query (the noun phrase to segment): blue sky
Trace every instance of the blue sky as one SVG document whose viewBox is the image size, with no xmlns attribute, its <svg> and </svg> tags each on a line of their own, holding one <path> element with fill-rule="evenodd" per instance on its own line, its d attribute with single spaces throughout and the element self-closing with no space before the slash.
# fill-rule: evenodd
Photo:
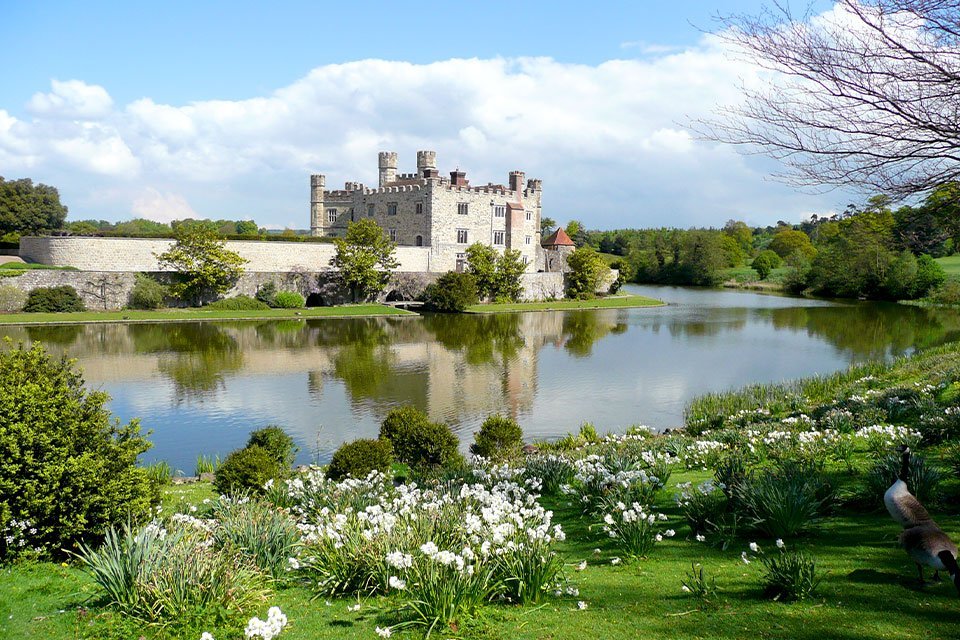
<svg viewBox="0 0 960 640">
<path fill-rule="evenodd" d="M 746 0 L 563 3 L 551 2 L 418 3 L 114 2 L 0 2 L 5 79 L 0 85 L 0 176 L 27 177 L 57 185 L 74 218 L 124 219 L 138 214 L 160 219 L 190 215 L 221 217 L 251 216 L 268 226 L 306 227 L 308 173 L 324 172 L 330 185 L 349 180 L 374 181 L 377 149 L 398 150 L 402 170 L 411 168 L 417 148 L 437 149 L 442 172 L 459 163 L 477 182 L 504 181 L 509 170 L 520 167 L 544 180 L 545 214 L 562 221 L 576 216 L 592 227 L 721 225 L 730 216 L 760 224 L 843 207 L 851 195 L 801 193 L 765 178 L 775 165 L 690 138 L 684 123 L 737 98 L 735 83 L 757 72 L 729 58 L 701 29 L 713 29 L 715 13 L 756 12 L 763 3 Z"/>
</svg>

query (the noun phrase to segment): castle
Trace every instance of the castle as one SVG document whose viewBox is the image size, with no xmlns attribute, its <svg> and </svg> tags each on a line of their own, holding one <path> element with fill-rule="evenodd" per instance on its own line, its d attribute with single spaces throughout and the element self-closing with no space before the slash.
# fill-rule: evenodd
<svg viewBox="0 0 960 640">
<path fill-rule="evenodd" d="M 508 185 L 492 184 L 471 187 L 464 171 L 451 171 L 448 178 L 439 176 L 435 151 L 417 151 L 417 173 L 397 173 L 398 157 L 396 152 L 379 152 L 379 183 L 376 189 L 354 182 L 347 182 L 343 190 L 325 190 L 325 175 L 311 175 L 311 235 L 316 236 L 343 237 L 350 222 L 366 218 L 374 220 L 397 246 L 428 247 L 428 271 L 439 272 L 464 269 L 466 247 L 478 241 L 500 250 L 514 249 L 520 252 L 530 274 L 548 269 L 540 244 L 540 231 L 542 187 L 539 179 L 526 180 L 523 171 L 509 172 Z"/>
</svg>

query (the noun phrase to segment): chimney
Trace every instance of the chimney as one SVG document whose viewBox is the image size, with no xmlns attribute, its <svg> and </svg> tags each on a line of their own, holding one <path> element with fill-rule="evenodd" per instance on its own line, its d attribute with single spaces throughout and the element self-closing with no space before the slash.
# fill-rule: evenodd
<svg viewBox="0 0 960 640">
<path fill-rule="evenodd" d="M 454 186 L 463 187 L 468 186 L 469 182 L 465 177 L 465 172 L 459 170 L 455 170 L 450 172 L 450 177 L 451 185 Z"/>
<path fill-rule="evenodd" d="M 524 171 L 512 171 L 509 175 L 509 189 L 518 193 L 518 194 L 522 193 L 525 177 Z"/>
</svg>

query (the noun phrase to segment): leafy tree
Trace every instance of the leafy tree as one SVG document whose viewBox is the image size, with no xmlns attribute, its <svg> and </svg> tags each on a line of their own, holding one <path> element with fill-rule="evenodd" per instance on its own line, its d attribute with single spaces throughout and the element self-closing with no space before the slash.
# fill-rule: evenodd
<svg viewBox="0 0 960 640">
<path fill-rule="evenodd" d="M 23 532 L 25 547 L 57 554 L 74 548 L 77 542 L 101 536 L 108 527 L 128 521 L 139 522 L 148 516 L 150 504 L 155 494 L 145 470 L 136 466 L 138 456 L 151 446 L 141 434 L 138 420 L 122 425 L 112 419 L 105 405 L 110 397 L 104 392 L 87 390 L 82 376 L 67 358 L 53 359 L 38 342 L 28 349 L 21 345 L 14 349 L 9 341 L 0 352 L 0 528 L 12 520 L 28 522 L 30 529 Z M 18 543 L 11 545 L 0 535 L 0 562 L 23 551 Z"/>
<path fill-rule="evenodd" d="M 940 229 L 952 239 L 954 247 L 960 246 L 960 182 L 953 181 L 936 186 L 928 195 L 923 202 L 923 209 L 931 214 L 938 221 Z"/>
<path fill-rule="evenodd" d="M 426 288 L 424 296 L 427 307 L 435 311 L 450 313 L 459 313 L 465 311 L 470 306 L 478 302 L 478 297 L 475 277 L 469 273 L 460 273 L 451 271 L 442 275 L 436 282 L 431 284 Z"/>
<path fill-rule="evenodd" d="M 720 237 L 720 243 L 724 253 L 725 259 L 725 266 L 730 267 L 737 267 L 743 264 L 746 257 L 742 248 L 733 237 L 723 233 Z"/>
<path fill-rule="evenodd" d="M 541 236 L 544 237 L 553 231 L 558 226 L 556 221 L 549 217 L 541 217 L 540 228 Z"/>
<path fill-rule="evenodd" d="M 724 251 L 718 233 L 699 230 L 695 230 L 687 233 L 684 239 L 682 265 L 685 281 L 698 286 L 717 286 L 722 280 L 721 272 L 726 263 Z"/>
<path fill-rule="evenodd" d="M 797 252 L 787 257 L 786 263 L 789 267 L 783 279 L 783 285 L 789 291 L 795 293 L 801 293 L 807 289 L 811 267 L 810 260 L 801 252 Z"/>
<path fill-rule="evenodd" d="M 169 250 L 156 256 L 162 267 L 174 269 L 179 275 L 178 280 L 170 286 L 171 294 L 181 299 L 195 303 L 202 303 L 205 299 L 223 294 L 230 289 L 243 272 L 243 264 L 247 261 L 236 253 L 227 249 L 224 240 L 219 237 L 215 227 L 210 224 L 196 224 L 177 227 L 176 233 L 176 242 Z"/>
<path fill-rule="evenodd" d="M 779 267 L 782 261 L 778 255 L 773 251 L 768 249 L 763 251 L 753 260 L 751 265 L 754 270 L 756 270 L 761 280 L 765 280 L 773 269 Z"/>
<path fill-rule="evenodd" d="M 493 292 L 494 302 L 518 302 L 522 293 L 521 276 L 526 270 L 526 265 L 523 261 L 521 251 L 513 249 L 508 249 L 497 259 Z"/>
<path fill-rule="evenodd" d="M 391 271 L 399 265 L 394 256 L 396 245 L 386 237 L 381 227 L 373 219 L 365 218 L 358 221 L 349 223 L 345 238 L 335 238 L 336 254 L 329 263 L 338 270 L 340 279 L 344 286 L 349 288 L 353 300 L 369 300 L 384 290 L 389 280 Z"/>
<path fill-rule="evenodd" d="M 117 235 L 133 237 L 172 234 L 173 230 L 170 225 L 143 218 L 136 218 L 128 221 L 118 223 L 111 229 L 103 229 L 112 231 Z"/>
<path fill-rule="evenodd" d="M 915 289 L 915 285 L 918 272 L 917 261 L 913 254 L 904 249 L 890 263 L 885 275 L 884 287 L 888 297 L 899 300 L 911 298 Z"/>
<path fill-rule="evenodd" d="M 259 232 L 259 228 L 255 221 L 251 220 L 244 221 L 236 221 L 235 233 L 239 235 L 257 235 Z"/>
<path fill-rule="evenodd" d="M 751 228 L 744 222 L 731 219 L 727 221 L 723 228 L 723 232 L 737 242 L 743 253 L 749 255 L 753 246 L 753 233 Z"/>
<path fill-rule="evenodd" d="M 68 211 L 67 207 L 60 203 L 59 194 L 56 188 L 41 183 L 36 185 L 29 178 L 7 181 L 0 175 L 0 235 L 11 233 L 23 235 L 38 233 L 62 228 Z"/>
<path fill-rule="evenodd" d="M 570 220 L 564 230 L 577 247 L 582 247 L 587 244 L 589 237 L 583 223 L 577 220 Z"/>
<path fill-rule="evenodd" d="M 776 232 L 771 241 L 768 249 L 774 252 L 781 258 L 785 258 L 797 251 L 801 251 L 808 259 L 812 259 L 816 254 L 816 249 L 812 244 L 809 237 L 804 232 L 791 229 L 787 229 Z"/>
<path fill-rule="evenodd" d="M 493 296 L 496 283 L 496 270 L 498 254 L 491 246 L 478 242 L 469 246 L 466 251 L 467 265 L 467 272 L 471 274 L 475 280 L 477 293 L 480 299 L 486 299 Z"/>
<path fill-rule="evenodd" d="M 568 293 L 571 297 L 583 299 L 592 297 L 610 270 L 603 259 L 594 249 L 587 247 L 582 247 L 572 252 L 567 258 L 567 264 L 570 270 L 567 276 L 567 283 Z"/>
<path fill-rule="evenodd" d="M 930 291 L 939 287 L 946 281 L 946 275 L 944 270 L 929 254 L 923 254 L 917 257 L 917 274 L 912 295 L 915 298 L 926 296 Z"/>
</svg>

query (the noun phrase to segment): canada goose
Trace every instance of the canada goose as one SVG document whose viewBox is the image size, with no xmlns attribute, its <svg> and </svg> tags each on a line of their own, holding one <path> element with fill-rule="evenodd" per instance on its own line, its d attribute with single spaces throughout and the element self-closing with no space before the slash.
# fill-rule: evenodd
<svg viewBox="0 0 960 640">
<path fill-rule="evenodd" d="M 901 545 L 916 563 L 918 568 L 920 583 L 924 584 L 923 571 L 923 564 L 935 569 L 933 580 L 939 580 L 939 571 L 944 570 L 949 574 L 960 594 L 960 569 L 956 560 L 958 551 L 957 547 L 943 531 L 935 523 L 930 523 L 905 529 L 900 535 L 899 540 Z"/>
<path fill-rule="evenodd" d="M 884 503 L 892 518 L 905 528 L 915 527 L 933 522 L 928 512 L 914 495 L 910 493 L 907 483 L 911 451 L 907 445 L 899 445 L 898 450 L 901 454 L 901 464 L 897 478 L 884 494 Z"/>
</svg>

